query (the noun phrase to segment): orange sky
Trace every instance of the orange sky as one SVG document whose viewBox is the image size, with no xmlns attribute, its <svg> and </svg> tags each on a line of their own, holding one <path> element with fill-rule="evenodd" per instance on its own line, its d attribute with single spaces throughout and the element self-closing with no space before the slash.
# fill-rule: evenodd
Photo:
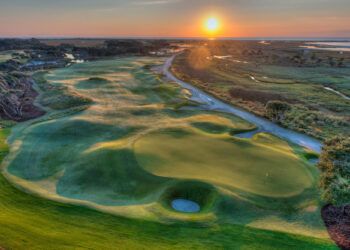
<svg viewBox="0 0 350 250">
<path fill-rule="evenodd" d="M 218 0 L 214 1 L 198 0 L 154 0 L 132 1 L 110 0 L 63 0 L 59 1 L 47 0 L 13 0 L 1 3 L 0 14 L 0 36 L 126 36 L 195 37 L 209 36 L 203 29 L 203 23 L 209 16 L 215 16 L 220 19 L 221 29 L 216 35 L 222 37 L 350 37 L 350 0 L 310 0 L 306 1 L 298 0 Z"/>
</svg>

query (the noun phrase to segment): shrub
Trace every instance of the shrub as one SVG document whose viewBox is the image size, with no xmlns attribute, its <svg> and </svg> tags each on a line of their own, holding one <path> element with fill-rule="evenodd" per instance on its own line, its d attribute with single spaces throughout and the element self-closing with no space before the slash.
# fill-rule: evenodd
<svg viewBox="0 0 350 250">
<path fill-rule="evenodd" d="M 320 185 L 323 191 L 322 197 L 325 202 L 334 204 L 339 205 L 350 203 L 350 138 L 340 137 L 336 137 L 327 141 L 326 140 L 321 157 L 318 166 L 322 173 L 321 174 Z"/>
<path fill-rule="evenodd" d="M 291 110 L 291 106 L 287 103 L 279 101 L 269 101 L 266 105 L 266 116 L 275 122 L 276 122 L 280 123 L 283 119 L 284 120 L 286 112 L 290 110 Z"/>
</svg>

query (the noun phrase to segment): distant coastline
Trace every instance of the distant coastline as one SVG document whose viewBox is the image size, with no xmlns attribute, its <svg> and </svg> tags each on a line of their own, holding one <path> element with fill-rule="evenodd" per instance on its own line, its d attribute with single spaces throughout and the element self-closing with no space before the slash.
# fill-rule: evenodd
<svg viewBox="0 0 350 250">
<path fill-rule="evenodd" d="M 71 36 L 48 36 L 44 35 L 40 36 L 1 36 L 0 34 L 0 39 L 29 39 L 33 38 L 38 39 L 78 39 L 95 40 L 118 39 L 133 39 L 138 40 L 136 39 L 149 40 L 207 40 L 212 38 L 206 37 L 168 37 L 146 36 L 104 36 Z M 268 41 L 299 41 L 322 42 L 350 42 L 350 37 L 218 37 L 214 40 L 222 40 L 245 41 L 259 41 L 263 40 Z"/>
<path fill-rule="evenodd" d="M 311 42 L 305 43 L 305 45 L 299 47 L 303 48 L 317 50 L 340 51 L 338 52 L 349 52 L 350 50 L 350 42 L 348 41 L 325 41 L 321 42 Z"/>
</svg>

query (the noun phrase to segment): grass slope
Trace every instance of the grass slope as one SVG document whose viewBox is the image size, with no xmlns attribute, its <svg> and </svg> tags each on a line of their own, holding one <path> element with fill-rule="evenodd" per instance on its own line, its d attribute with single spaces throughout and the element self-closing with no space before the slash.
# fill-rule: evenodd
<svg viewBox="0 0 350 250">
<path fill-rule="evenodd" d="M 1 174 L 0 179 L 0 247 L 7 249 L 146 249 L 271 249 L 337 249 L 331 242 L 312 238 L 249 228 L 237 225 L 223 225 L 212 227 L 197 226 L 193 224 L 181 224 L 167 225 L 139 220 L 132 220 L 101 213 L 96 211 L 81 207 L 53 202 L 32 196 L 18 190 L 9 184 Z M 5 140 L 10 130 L 0 130 L 0 162 L 8 151 Z"/>
<path fill-rule="evenodd" d="M 253 141 L 233 138 L 227 135 L 223 137 L 207 136 L 189 130 L 175 131 L 173 130 L 156 132 L 143 137 L 135 145 L 136 156 L 141 166 L 150 172 L 159 176 L 180 178 L 187 179 L 197 179 L 229 188 L 237 188 L 253 194 L 271 197 L 286 197 L 298 195 L 306 189 L 311 188 L 314 183 L 314 178 L 305 164 L 290 151 L 288 144 L 276 139 L 275 141 L 267 139 L 269 143 L 263 143 L 257 138 Z M 278 147 L 283 147 L 278 153 Z M 271 138 L 268 134 L 264 136 Z"/>
</svg>

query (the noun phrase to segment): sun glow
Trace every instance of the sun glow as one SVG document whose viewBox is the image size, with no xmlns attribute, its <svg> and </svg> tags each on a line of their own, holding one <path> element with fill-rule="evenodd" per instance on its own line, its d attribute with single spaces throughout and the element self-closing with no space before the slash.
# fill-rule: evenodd
<svg viewBox="0 0 350 250">
<path fill-rule="evenodd" d="M 205 28 L 208 33 L 212 34 L 218 31 L 220 27 L 220 23 L 218 19 L 214 17 L 211 17 L 207 19 L 205 23 Z"/>
</svg>

